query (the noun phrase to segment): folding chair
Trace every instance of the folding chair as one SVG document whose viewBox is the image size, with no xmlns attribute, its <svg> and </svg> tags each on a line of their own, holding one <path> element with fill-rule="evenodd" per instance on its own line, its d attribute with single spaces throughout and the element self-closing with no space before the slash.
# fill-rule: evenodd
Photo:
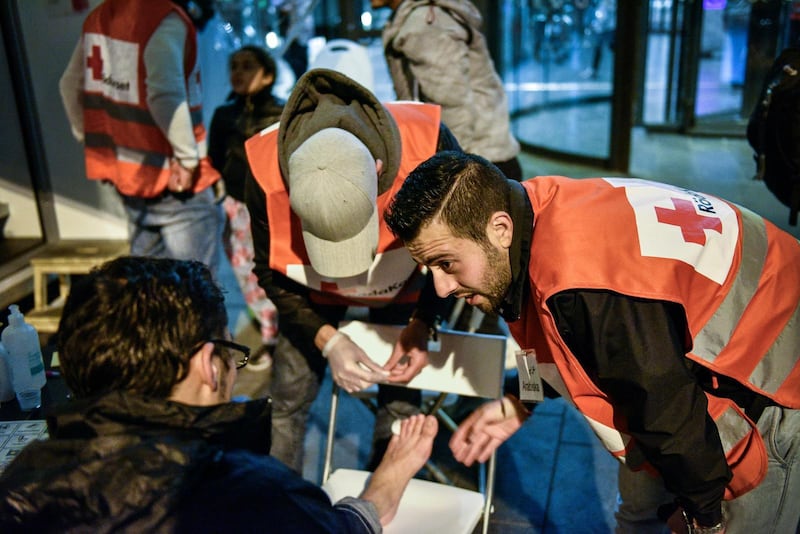
<svg viewBox="0 0 800 534">
<path fill-rule="evenodd" d="M 374 76 L 372 64 L 367 47 L 353 41 L 345 39 L 331 39 L 312 61 L 308 69 L 325 68 L 340 72 L 351 78 L 371 91 L 374 91 Z"/>
<path fill-rule="evenodd" d="M 480 328 L 485 314 L 477 308 L 472 307 L 466 308 L 464 299 L 457 299 L 454 304 L 445 322 L 440 325 L 440 329 L 444 331 L 458 331 L 474 333 Z M 435 415 L 441 424 L 452 432 L 456 432 L 457 426 L 445 409 L 456 396 L 455 402 L 458 402 L 458 396 L 447 392 L 423 391 L 422 411 L 427 414 Z M 357 399 L 376 416 L 378 409 L 377 398 L 378 386 L 374 384 L 363 390 L 349 394 Z M 431 458 L 425 464 L 425 468 L 431 476 L 439 482 L 444 484 L 455 485 L 441 468 Z M 481 492 L 485 492 L 486 474 L 485 465 L 481 464 L 478 468 L 478 487 Z M 349 314 L 343 322 L 362 320 L 361 315 L 356 312 Z M 511 345 L 507 343 L 506 348 L 507 353 Z M 468 317 L 466 321 L 462 320 L 462 316 Z M 470 314 L 464 316 L 468 309 Z M 364 315 L 364 321 L 369 322 Z M 503 334 L 509 336 L 508 331 Z"/>
<path fill-rule="evenodd" d="M 439 351 L 429 347 L 429 364 L 406 387 L 439 393 L 439 397 L 430 409 L 432 413 L 438 411 L 446 394 L 453 394 L 490 399 L 502 398 L 503 390 L 506 338 L 502 336 L 447 330 L 440 330 L 438 338 L 441 345 Z M 414 479 L 410 482 L 400 503 L 397 516 L 385 529 L 386 533 L 412 531 L 416 534 L 451 532 L 471 533 L 482 517 L 482 531 L 486 534 L 492 507 L 496 462 L 496 454 L 492 454 L 478 492 L 445 484 Z M 323 472 L 323 487 L 333 500 L 349 495 L 358 496 L 364 488 L 371 472 L 339 468 L 331 473 L 339 393 L 339 388 L 334 384 L 332 392 L 330 414 Z M 358 321 L 341 323 L 339 330 L 351 337 L 376 363 L 383 364 L 390 356 L 395 342 L 403 327 L 396 325 L 380 325 Z"/>
</svg>

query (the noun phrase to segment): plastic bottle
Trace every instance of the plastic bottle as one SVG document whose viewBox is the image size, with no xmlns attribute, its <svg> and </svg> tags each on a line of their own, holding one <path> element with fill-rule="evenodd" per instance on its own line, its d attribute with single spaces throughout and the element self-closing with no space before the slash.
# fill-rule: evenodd
<svg viewBox="0 0 800 534">
<path fill-rule="evenodd" d="M 0 343 L 0 403 L 9 401 L 14 399 L 15 395 L 11 380 L 11 372 L 9 362 L 9 355 L 1 341 Z"/>
<path fill-rule="evenodd" d="M 25 322 L 23 314 L 19 310 L 18 304 L 10 305 L 9 326 L 2 331 L 2 342 L 8 352 L 13 386 L 21 410 L 26 411 L 32 410 L 41 406 L 41 389 L 46 382 L 43 361 L 38 333 L 33 326 Z"/>
</svg>

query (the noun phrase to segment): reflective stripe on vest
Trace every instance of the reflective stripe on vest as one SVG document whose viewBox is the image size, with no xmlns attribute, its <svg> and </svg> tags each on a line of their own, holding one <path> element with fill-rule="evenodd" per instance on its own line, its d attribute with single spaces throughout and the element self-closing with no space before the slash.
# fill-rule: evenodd
<svg viewBox="0 0 800 534">
<path fill-rule="evenodd" d="M 86 59 L 83 96 L 86 170 L 88 179 L 111 181 L 122 194 L 145 198 L 158 196 L 166 189 L 170 174 L 170 159 L 173 155 L 173 149 L 166 136 L 156 123 L 147 106 L 146 71 L 143 56 L 147 42 L 166 16 L 175 12 L 187 27 L 185 47 L 184 75 L 189 110 L 198 151 L 199 165 L 193 188 L 194 192 L 202 191 L 221 178 L 207 158 L 206 133 L 202 120 L 200 77 L 195 27 L 183 11 L 172 3 L 158 0 L 144 0 L 134 5 L 126 0 L 107 0 L 84 21 L 83 44 Z M 132 17 L 138 21 L 136 25 L 129 24 Z"/>
<path fill-rule="evenodd" d="M 724 498 L 729 500 L 745 493 L 759 484 L 767 473 L 767 455 L 763 441 L 756 427 L 732 401 L 706 394 L 709 413 L 716 424 L 728 465 L 734 475 L 726 488 Z M 538 369 L 543 379 L 576 407 L 605 448 L 621 463 L 627 463 L 629 457 L 641 459 L 643 455 L 632 436 L 614 426 L 615 417 L 613 408 L 605 396 L 595 388 L 590 387 L 582 391 L 574 384 L 569 388 L 563 378 L 569 374 L 559 369 L 559 364 L 544 360 L 551 351 L 536 343 L 537 349 L 527 348 L 536 352 Z M 529 308 L 526 328 L 522 328 L 523 320 L 509 323 L 511 333 L 518 342 L 522 337 L 530 340 L 532 335 L 546 337 L 542 334 L 533 334 L 538 330 L 533 323 L 538 322 L 533 310 Z M 647 462 L 639 464 L 635 468 L 657 474 L 656 470 Z"/>
<path fill-rule="evenodd" d="M 742 260 L 729 290 L 719 307 L 709 321 L 695 337 L 692 354 L 709 363 L 715 363 L 718 357 L 724 353 L 731 340 L 732 334 L 739 324 L 741 314 L 754 299 L 759 288 L 758 284 L 767 256 L 768 237 L 764 220 L 746 209 L 740 208 L 742 223 Z M 797 366 L 800 355 L 800 303 L 795 306 L 789 318 L 780 330 L 762 358 L 746 377 L 746 381 L 762 392 L 774 397 L 789 378 L 793 371 L 797 377 Z"/>
</svg>

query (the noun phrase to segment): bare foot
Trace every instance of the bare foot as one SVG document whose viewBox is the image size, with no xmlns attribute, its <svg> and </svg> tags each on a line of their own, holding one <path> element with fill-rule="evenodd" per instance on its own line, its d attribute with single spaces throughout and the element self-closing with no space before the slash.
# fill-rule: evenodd
<svg viewBox="0 0 800 534">
<path fill-rule="evenodd" d="M 409 481 L 424 465 L 431 453 L 433 442 L 438 429 L 438 423 L 435 417 L 419 414 L 402 421 L 400 433 L 392 437 L 381 462 L 376 469 L 361 497 L 372 502 L 377 508 L 382 526 L 387 525 L 395 516 L 403 493 Z"/>
</svg>

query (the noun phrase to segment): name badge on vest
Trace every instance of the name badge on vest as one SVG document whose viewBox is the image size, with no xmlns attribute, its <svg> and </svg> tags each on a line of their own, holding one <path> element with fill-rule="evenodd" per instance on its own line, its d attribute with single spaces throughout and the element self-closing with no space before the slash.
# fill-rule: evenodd
<svg viewBox="0 0 800 534">
<path fill-rule="evenodd" d="M 526 402 L 541 402 L 544 400 L 542 380 L 538 370 L 535 353 L 534 349 L 522 349 L 515 352 L 518 370 L 518 374 L 520 391 L 520 400 Z"/>
</svg>

